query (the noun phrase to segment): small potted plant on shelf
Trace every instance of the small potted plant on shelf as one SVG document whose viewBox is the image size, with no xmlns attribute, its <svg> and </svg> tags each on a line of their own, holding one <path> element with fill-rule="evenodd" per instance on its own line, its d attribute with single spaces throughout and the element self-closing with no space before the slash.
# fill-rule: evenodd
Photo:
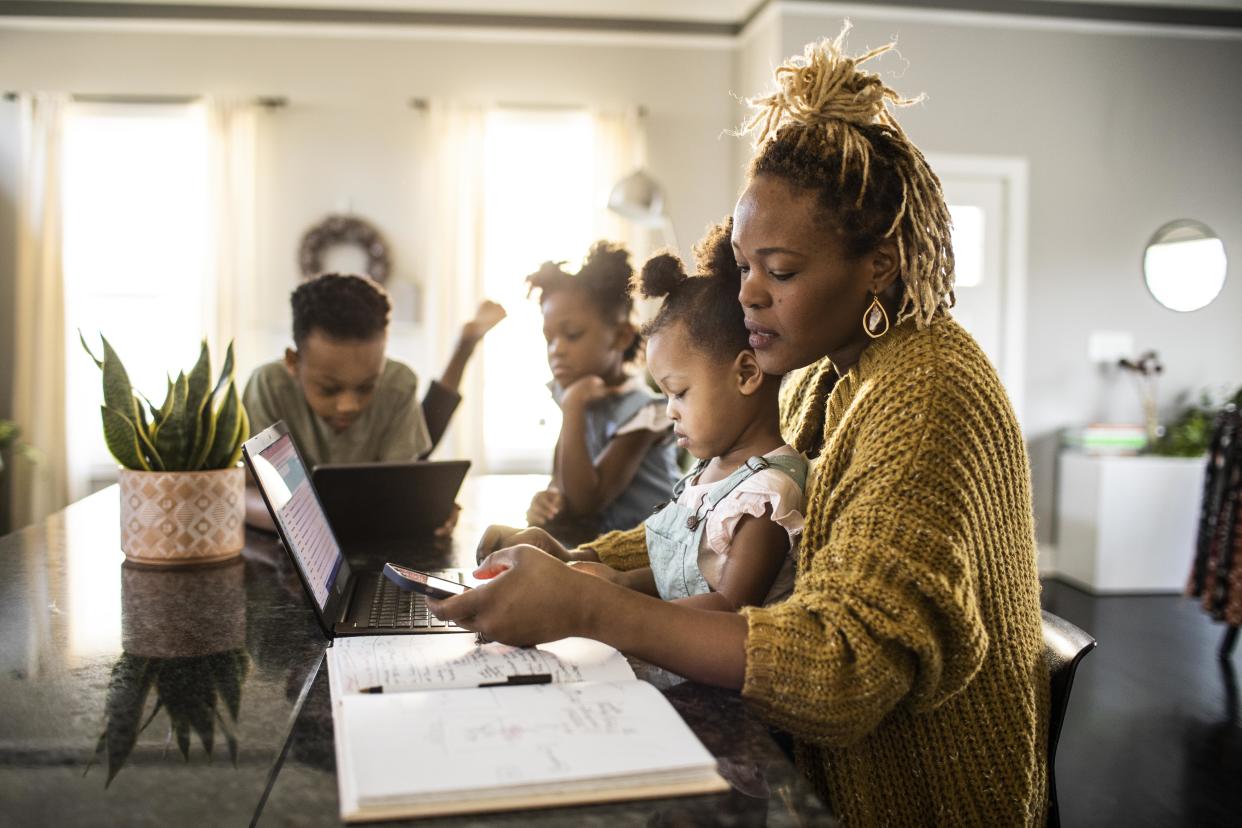
<svg viewBox="0 0 1242 828">
<path fill-rule="evenodd" d="M 1162 456 L 1183 457 L 1200 457 L 1207 453 L 1211 443 L 1216 417 L 1225 409 L 1242 407 L 1242 386 L 1231 394 L 1225 392 L 1214 394 L 1206 390 L 1199 394 L 1197 403 L 1187 404 L 1151 448 L 1151 453 Z"/>
<path fill-rule="evenodd" d="M 1157 399 L 1157 382 L 1164 369 L 1156 351 L 1149 350 L 1132 359 L 1123 358 L 1118 361 L 1118 367 L 1127 372 L 1134 378 L 1143 412 L 1148 447 L 1155 444 L 1162 434 L 1158 418 Z"/>
<path fill-rule="evenodd" d="M 168 380 L 165 401 L 158 407 L 133 390 L 124 365 L 107 340 L 102 337 L 103 359 L 97 358 L 82 338 L 82 345 L 102 371 L 104 402 L 101 409 L 105 442 L 120 466 L 120 521 L 122 549 L 128 559 L 146 564 L 174 565 L 224 560 L 238 555 L 244 544 L 245 472 L 239 464 L 241 446 L 249 433 L 249 422 L 233 379 L 234 353 L 230 342 L 221 372 L 212 386 L 209 347 L 204 339 L 198 360 L 190 371 Z"/>
</svg>

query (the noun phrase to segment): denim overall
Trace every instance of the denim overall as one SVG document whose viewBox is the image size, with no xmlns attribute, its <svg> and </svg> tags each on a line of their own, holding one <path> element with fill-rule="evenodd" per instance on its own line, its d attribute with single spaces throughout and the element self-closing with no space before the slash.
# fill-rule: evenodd
<svg viewBox="0 0 1242 828">
<path fill-rule="evenodd" d="M 778 469 L 791 477 L 800 489 L 805 489 L 808 462 L 801 456 L 777 455 L 768 457 L 751 457 L 729 476 L 711 486 L 695 510 L 677 502 L 689 481 L 701 473 L 709 461 L 702 460 L 673 487 L 673 500 L 660 505 L 645 523 L 648 556 L 660 598 L 668 600 L 706 593 L 711 591 L 698 565 L 700 544 L 709 513 L 740 484 L 754 474 L 770 467 Z"/>
</svg>

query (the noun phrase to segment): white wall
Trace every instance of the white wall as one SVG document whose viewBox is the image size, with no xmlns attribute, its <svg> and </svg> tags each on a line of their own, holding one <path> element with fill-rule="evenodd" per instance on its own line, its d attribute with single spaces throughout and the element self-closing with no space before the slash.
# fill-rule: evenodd
<svg viewBox="0 0 1242 828">
<path fill-rule="evenodd" d="M 775 88 L 773 73 L 785 56 L 782 40 L 782 14 L 779 4 L 772 4 L 757 16 L 740 36 L 735 64 L 733 93 L 739 99 L 736 120 L 739 126 L 749 118 L 750 108 L 744 103 L 744 99 L 756 97 Z M 743 176 L 753 152 L 752 139 L 748 136 L 735 141 L 736 168 L 739 172 L 738 191 L 740 195 Z"/>
<path fill-rule="evenodd" d="M 1051 541 L 1056 429 L 1101 418 L 1142 422 L 1137 396 L 1123 378 L 1102 376 L 1086 359 L 1088 334 L 1096 330 L 1131 331 L 1137 349 L 1156 348 L 1167 366 L 1160 393 L 1167 413 L 1178 393 L 1215 383 L 1242 384 L 1242 149 L 1242 98 L 1236 89 L 1242 74 L 1242 44 L 1239 40 L 952 25 L 890 15 L 879 21 L 858 13 L 848 41 L 853 52 L 880 45 L 898 35 L 900 56 L 886 55 L 875 66 L 897 90 L 910 97 L 925 91 L 927 102 L 900 112 L 902 125 L 924 152 L 1025 157 L 1030 162 L 1025 404 L 1022 419 L 1031 453 L 1037 528 L 1041 541 Z M 1229 277 L 1218 300 L 1200 311 L 1183 314 L 1163 309 L 1147 293 L 1140 270 L 1144 245 L 1159 225 L 1176 218 L 1196 218 L 1217 231 L 1232 257 Z M 781 17 L 783 53 L 798 54 L 806 42 L 839 33 L 842 19 L 803 6 Z"/>
<path fill-rule="evenodd" d="M 395 264 L 393 290 L 397 303 L 393 350 L 427 376 L 441 367 L 428 365 L 428 325 L 415 324 L 411 284 L 453 275 L 427 273 L 421 265 L 430 241 L 422 230 L 428 205 L 420 204 L 418 172 L 425 115 L 407 106 L 410 98 L 438 98 L 501 103 L 618 106 L 641 104 L 647 108 L 650 171 L 665 185 L 676 236 L 687 250 L 707 223 L 730 211 L 734 200 L 734 139 L 720 135 L 736 121 L 736 104 L 729 94 L 733 60 L 730 43 L 665 39 L 654 45 L 637 41 L 589 44 L 469 42 L 403 37 L 45 31 L 0 29 L 0 74 L 5 89 L 107 94 L 211 94 L 242 97 L 287 95 L 290 105 L 264 115 L 260 149 L 259 223 L 260 261 L 274 314 L 265 343 L 275 359 L 289 337 L 287 294 L 297 285 L 296 248 L 303 230 L 348 199 L 354 212 L 373 221 L 389 239 Z M 0 152 L 0 210 L 12 201 L 18 171 L 7 153 Z M 16 123 L 0 117 L 0 148 L 9 145 Z M 0 261 L 0 283 L 10 290 L 12 268 Z M 539 262 L 514 262 L 515 280 Z"/>
<path fill-rule="evenodd" d="M 1242 99 L 1235 90 L 1242 66 L 1238 40 L 935 23 L 886 11 L 882 21 L 856 12 L 850 44 L 858 49 L 900 36 L 901 60 L 889 55 L 877 65 L 903 93 L 927 92 L 927 103 L 902 113 L 902 123 L 928 153 L 1021 156 L 1030 162 L 1025 409 L 1022 418 L 1031 447 L 1040 538 L 1049 540 L 1054 467 L 1053 434 L 1061 426 L 1102 417 L 1138 418 L 1138 404 L 1129 386 L 1100 376 L 1084 359 L 1091 330 L 1130 330 L 1138 347 L 1158 349 L 1168 366 L 1161 397 L 1209 383 L 1242 382 L 1242 281 L 1236 267 L 1242 252 Z M 58 89 L 81 93 L 194 93 L 287 95 L 292 105 L 268 115 L 260 157 L 267 175 L 261 189 L 262 259 L 280 317 L 270 327 L 274 353 L 288 330 L 285 295 L 296 284 L 295 247 L 305 226 L 349 197 L 356 212 L 374 220 L 392 242 L 399 280 L 435 279 L 418 266 L 431 240 L 422 234 L 416 170 L 405 166 L 406 148 L 418 149 L 421 116 L 405 105 L 411 96 L 540 103 L 643 104 L 649 109 L 650 168 L 667 187 L 676 233 L 686 251 L 705 225 L 730 211 L 748 152 L 740 141 L 721 134 L 738 123 L 744 111 L 729 93 L 752 94 L 767 84 L 769 68 L 813 38 L 836 35 L 841 21 L 808 4 L 774 3 L 733 49 L 655 40 L 652 45 L 474 42 L 401 38 L 0 30 L 0 77 L 6 87 L 21 90 Z M 1143 245 L 1157 226 L 1179 216 L 1200 219 L 1220 233 L 1235 262 L 1221 297 L 1205 310 L 1181 315 L 1161 308 L 1147 294 L 1139 274 Z M 16 186 L 11 103 L 0 106 L 0 223 L 6 224 Z M 411 327 L 397 351 L 427 372 L 425 329 Z M 0 306 L 13 281 L 3 241 L 11 231 L 0 227 Z"/>
</svg>

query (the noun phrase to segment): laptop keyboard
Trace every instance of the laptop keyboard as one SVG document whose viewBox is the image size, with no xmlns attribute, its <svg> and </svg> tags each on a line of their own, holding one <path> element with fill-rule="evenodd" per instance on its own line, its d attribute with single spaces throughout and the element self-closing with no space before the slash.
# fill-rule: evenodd
<svg viewBox="0 0 1242 828">
<path fill-rule="evenodd" d="M 410 591 L 401 590 L 390 579 L 380 576 L 371 606 L 368 625 L 373 628 L 407 629 L 441 627 L 456 627 L 455 624 L 438 619 L 430 613 L 423 595 Z"/>
</svg>

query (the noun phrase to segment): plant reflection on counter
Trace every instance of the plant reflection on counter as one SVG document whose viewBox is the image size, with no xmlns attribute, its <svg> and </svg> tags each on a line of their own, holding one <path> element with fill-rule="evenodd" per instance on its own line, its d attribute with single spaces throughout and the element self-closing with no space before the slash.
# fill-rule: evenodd
<svg viewBox="0 0 1242 828">
<path fill-rule="evenodd" d="M 127 562 L 121 566 L 123 652 L 112 668 L 106 702 L 105 722 L 86 772 L 106 754 L 107 770 L 105 786 L 109 786 L 136 747 L 140 737 L 164 711 L 167 723 L 165 753 L 174 740 L 184 761 L 189 762 L 193 733 L 211 762 L 218 732 L 223 735 L 231 762 L 237 767 L 238 751 L 237 727 L 243 686 L 250 669 L 250 658 L 245 648 L 245 597 L 243 561 L 236 559 L 223 565 L 173 569 L 154 569 Z"/>
<path fill-rule="evenodd" d="M 156 658 L 123 653 L 112 669 L 107 701 L 106 725 L 87 770 L 107 751 L 107 787 L 126 762 L 139 737 L 163 709 L 168 719 L 168 743 L 175 739 L 183 759 L 188 762 L 191 745 L 191 730 L 196 733 L 207 757 L 212 759 L 217 721 L 226 742 L 230 761 L 237 766 L 238 745 L 236 730 L 243 682 L 249 669 L 249 658 L 243 648 L 201 657 L 175 658 Z M 155 689 L 154 704 L 149 714 L 145 714 L 151 689 Z"/>
</svg>

